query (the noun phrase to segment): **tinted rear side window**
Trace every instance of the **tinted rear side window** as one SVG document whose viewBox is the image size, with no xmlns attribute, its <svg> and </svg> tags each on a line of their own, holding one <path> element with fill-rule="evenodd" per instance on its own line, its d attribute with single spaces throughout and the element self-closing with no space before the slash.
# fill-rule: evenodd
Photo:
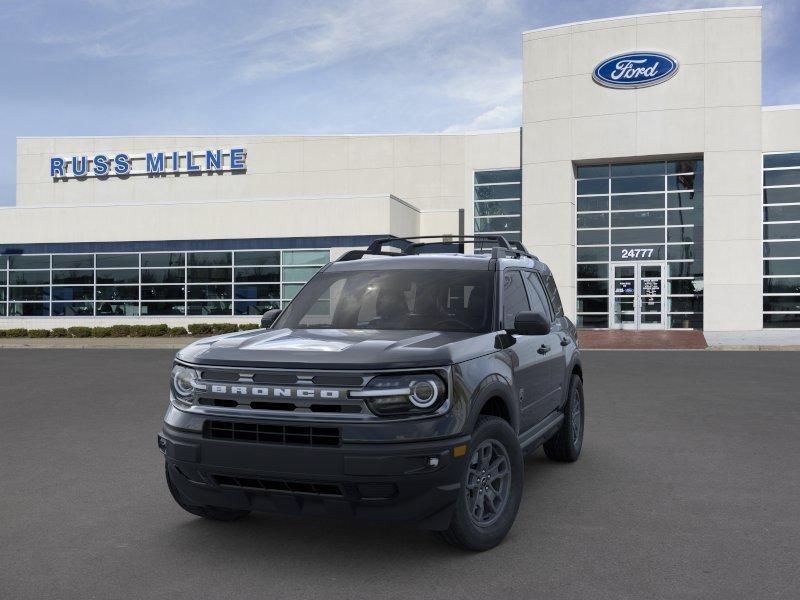
<svg viewBox="0 0 800 600">
<path fill-rule="evenodd" d="M 564 314 L 563 307 L 555 281 L 552 274 L 548 273 L 544 278 L 545 287 L 556 317 L 562 317 Z"/>
<path fill-rule="evenodd" d="M 545 292 L 536 273 L 530 272 L 524 272 L 524 278 L 527 286 L 530 303 L 532 311 L 540 313 L 548 319 L 552 319 L 552 315 L 550 310 Z"/>
<path fill-rule="evenodd" d="M 503 275 L 503 323 L 505 328 L 513 328 L 516 315 L 520 312 L 531 310 L 526 291 L 519 271 L 506 271 Z"/>
</svg>

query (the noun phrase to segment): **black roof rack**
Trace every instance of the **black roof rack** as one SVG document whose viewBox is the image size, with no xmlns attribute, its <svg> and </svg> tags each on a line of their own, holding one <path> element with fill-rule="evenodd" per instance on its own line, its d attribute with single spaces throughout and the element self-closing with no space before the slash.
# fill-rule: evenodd
<svg viewBox="0 0 800 600">
<path fill-rule="evenodd" d="M 530 253 L 521 242 L 515 241 L 509 242 L 503 235 L 458 235 L 444 234 L 439 235 L 404 237 L 392 236 L 373 240 L 365 250 L 351 250 L 340 257 L 337 262 L 355 260 L 362 258 L 367 255 L 390 256 L 405 256 L 429 253 L 437 247 L 448 245 L 454 245 L 458 247 L 458 253 L 464 253 L 463 244 L 479 244 L 490 243 L 492 258 L 500 258 L 505 257 L 514 258 L 527 257 L 538 261 L 536 256 Z M 383 246 L 395 247 L 398 251 L 386 251 Z M 436 240 L 434 241 L 419 241 L 421 240 Z"/>
</svg>

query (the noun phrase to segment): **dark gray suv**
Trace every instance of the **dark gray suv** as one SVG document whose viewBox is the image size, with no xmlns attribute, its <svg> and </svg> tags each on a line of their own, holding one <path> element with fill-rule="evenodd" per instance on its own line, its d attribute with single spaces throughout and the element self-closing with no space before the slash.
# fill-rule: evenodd
<svg viewBox="0 0 800 600">
<path fill-rule="evenodd" d="M 584 418 L 582 370 L 574 325 L 565 317 L 551 270 L 522 247 L 499 236 L 460 237 L 433 242 L 416 238 L 376 240 L 366 251 L 353 251 L 320 270 L 285 309 L 266 313 L 260 329 L 200 340 L 177 353 L 171 378 L 169 407 L 157 442 L 166 459 L 166 480 L 176 503 L 193 514 L 221 521 L 242 518 L 252 510 L 291 514 L 326 515 L 415 523 L 438 532 L 446 541 L 471 550 L 489 549 L 504 539 L 516 516 L 523 489 L 523 453 L 543 445 L 546 456 L 558 461 L 575 461 L 581 452 Z M 472 244 L 485 252 L 463 253 L 464 244 Z"/>
</svg>

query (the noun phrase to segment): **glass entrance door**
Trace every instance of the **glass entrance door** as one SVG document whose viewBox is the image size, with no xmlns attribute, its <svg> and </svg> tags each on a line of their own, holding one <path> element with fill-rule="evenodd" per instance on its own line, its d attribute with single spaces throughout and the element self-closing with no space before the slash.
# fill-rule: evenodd
<svg viewBox="0 0 800 600">
<path fill-rule="evenodd" d="M 621 329 L 662 329 L 666 328 L 665 305 L 663 296 L 666 264 L 662 262 L 625 262 L 627 263 L 611 263 L 611 294 L 610 299 L 611 327 Z"/>
</svg>

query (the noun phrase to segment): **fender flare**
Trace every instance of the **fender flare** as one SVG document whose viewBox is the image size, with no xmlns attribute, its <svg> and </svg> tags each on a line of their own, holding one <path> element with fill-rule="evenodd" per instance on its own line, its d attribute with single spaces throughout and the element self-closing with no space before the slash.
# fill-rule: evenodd
<svg viewBox="0 0 800 600">
<path fill-rule="evenodd" d="M 513 387 L 509 381 L 500 375 L 492 374 L 484 379 L 477 388 L 470 403 L 470 410 L 467 422 L 467 431 L 473 430 L 483 408 L 490 399 L 496 397 L 502 401 L 506 409 L 511 427 L 518 433 L 520 417 L 519 404 L 515 399 Z"/>
</svg>

